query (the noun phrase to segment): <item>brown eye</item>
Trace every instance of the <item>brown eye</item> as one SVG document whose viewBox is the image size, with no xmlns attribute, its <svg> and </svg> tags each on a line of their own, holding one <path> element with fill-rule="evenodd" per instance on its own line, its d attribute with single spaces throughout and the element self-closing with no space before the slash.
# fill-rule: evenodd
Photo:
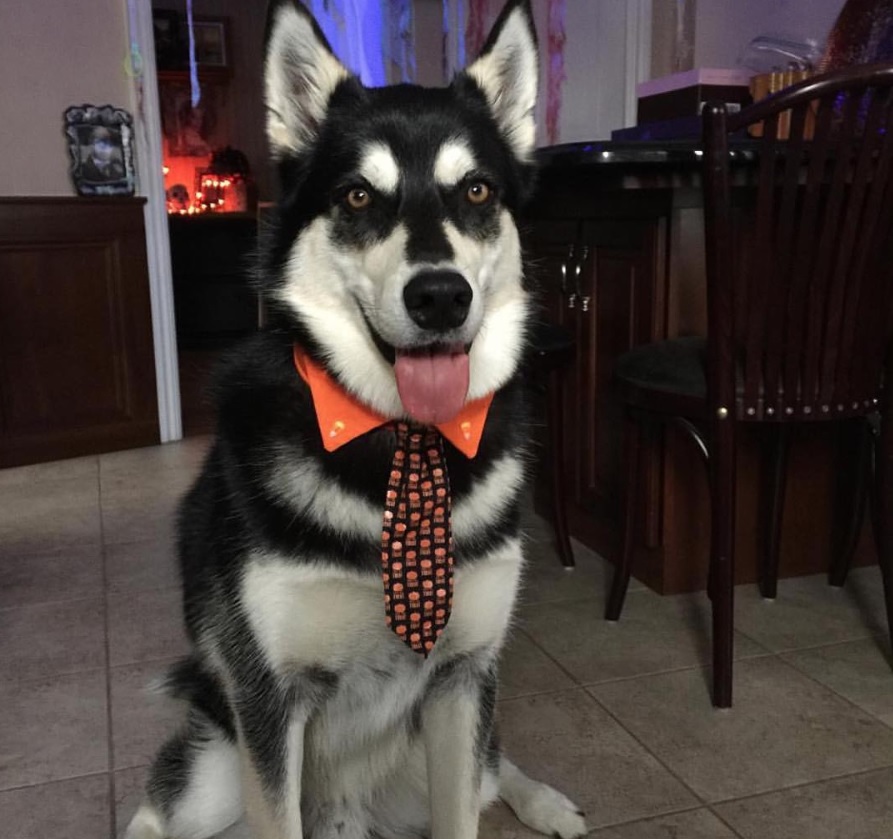
<svg viewBox="0 0 893 839">
<path fill-rule="evenodd" d="M 466 194 L 467 200 L 474 205 L 482 205 L 488 202 L 491 196 L 491 190 L 484 182 L 475 182 L 468 187 Z"/>
<path fill-rule="evenodd" d="M 348 206 L 353 210 L 362 210 L 366 208 L 371 204 L 372 198 L 370 194 L 366 189 L 360 188 L 354 188 L 347 194 L 346 199 Z"/>
</svg>

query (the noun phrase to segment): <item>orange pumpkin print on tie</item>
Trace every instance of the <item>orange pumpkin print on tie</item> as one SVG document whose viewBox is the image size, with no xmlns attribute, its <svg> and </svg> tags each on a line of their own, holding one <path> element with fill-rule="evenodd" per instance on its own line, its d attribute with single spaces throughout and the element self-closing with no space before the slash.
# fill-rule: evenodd
<svg viewBox="0 0 893 839">
<path fill-rule="evenodd" d="M 383 522 L 382 550 L 382 577 L 386 590 L 387 623 L 412 650 L 429 655 L 449 618 L 449 606 L 441 602 L 435 612 L 435 584 L 446 593 L 444 582 L 448 580 L 451 557 L 446 545 L 451 544 L 448 523 L 449 497 L 446 491 L 447 477 L 442 454 L 443 443 L 438 431 L 432 428 L 410 433 L 406 423 L 397 423 L 398 446 L 390 473 Z"/>
</svg>

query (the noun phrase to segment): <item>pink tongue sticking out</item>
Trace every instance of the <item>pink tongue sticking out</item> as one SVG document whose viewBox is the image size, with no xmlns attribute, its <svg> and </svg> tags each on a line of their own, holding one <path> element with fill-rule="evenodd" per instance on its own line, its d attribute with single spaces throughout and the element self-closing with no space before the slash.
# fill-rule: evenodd
<svg viewBox="0 0 893 839">
<path fill-rule="evenodd" d="M 469 358 L 466 352 L 445 350 L 434 354 L 407 354 L 398 350 L 395 366 L 395 372 L 399 395 L 405 410 L 415 421 L 426 424 L 436 424 L 448 421 L 455 417 L 464 406 L 469 382 Z"/>
</svg>

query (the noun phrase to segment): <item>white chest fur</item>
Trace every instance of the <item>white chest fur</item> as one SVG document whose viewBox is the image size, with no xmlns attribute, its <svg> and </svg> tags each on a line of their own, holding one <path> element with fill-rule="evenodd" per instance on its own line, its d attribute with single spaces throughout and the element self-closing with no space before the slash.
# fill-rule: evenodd
<svg viewBox="0 0 893 839">
<path fill-rule="evenodd" d="M 269 665 L 279 673 L 314 666 L 337 672 L 357 661 L 372 667 L 377 662 L 385 665 L 403 645 L 384 624 L 384 598 L 380 576 L 353 572 L 333 564 L 300 565 L 271 555 L 256 555 L 247 563 L 240 599 Z M 478 560 L 456 570 L 452 616 L 431 660 L 500 644 L 508 626 L 519 583 L 522 563 L 520 540 L 513 539 Z"/>
</svg>

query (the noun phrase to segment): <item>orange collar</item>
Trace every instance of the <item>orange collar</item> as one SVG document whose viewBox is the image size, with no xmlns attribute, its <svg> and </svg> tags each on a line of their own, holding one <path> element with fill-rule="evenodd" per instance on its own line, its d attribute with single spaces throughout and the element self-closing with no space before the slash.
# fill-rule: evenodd
<svg viewBox="0 0 893 839">
<path fill-rule="evenodd" d="M 391 421 L 360 402 L 345 390 L 321 367 L 313 362 L 297 344 L 293 346 L 293 358 L 296 369 L 310 389 L 324 448 L 331 452 L 360 436 Z M 477 454 L 493 393 L 466 404 L 456 417 L 436 426 L 442 435 L 470 459 Z"/>
</svg>

